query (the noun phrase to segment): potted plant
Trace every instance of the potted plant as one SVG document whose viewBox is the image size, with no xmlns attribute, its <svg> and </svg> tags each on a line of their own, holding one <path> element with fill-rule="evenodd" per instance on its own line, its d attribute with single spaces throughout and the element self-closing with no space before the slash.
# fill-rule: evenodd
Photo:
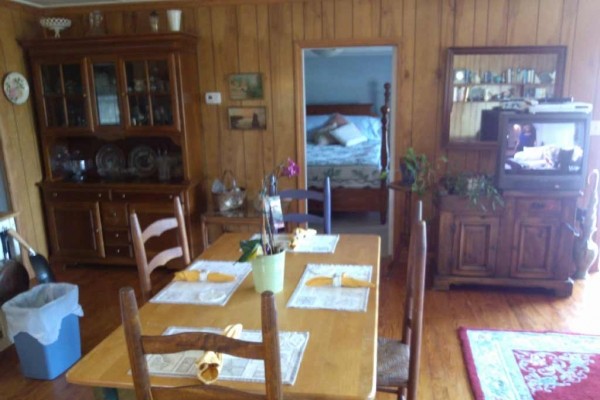
<svg viewBox="0 0 600 400">
<path fill-rule="evenodd" d="M 409 147 L 404 156 L 401 157 L 400 167 L 402 175 L 402 184 L 410 185 L 411 191 L 415 193 L 420 197 L 424 195 L 435 183 L 438 167 L 437 163 L 430 162 L 426 154 L 415 152 L 414 148 Z M 438 161 L 443 162 L 447 161 L 445 157 L 441 157 Z"/>
<path fill-rule="evenodd" d="M 490 207 L 494 210 L 499 206 L 504 206 L 504 201 L 501 194 L 493 184 L 493 180 L 490 176 L 483 174 L 462 172 L 460 173 L 448 173 L 440 179 L 439 195 L 452 195 L 463 196 L 467 198 L 470 205 L 474 207 L 478 207 L 485 212 Z"/>
</svg>

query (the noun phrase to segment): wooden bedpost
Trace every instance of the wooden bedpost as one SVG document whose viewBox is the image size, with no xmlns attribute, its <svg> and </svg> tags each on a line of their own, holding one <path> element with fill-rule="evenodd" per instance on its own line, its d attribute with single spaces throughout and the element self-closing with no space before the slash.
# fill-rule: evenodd
<svg viewBox="0 0 600 400">
<path fill-rule="evenodd" d="M 388 207 L 388 187 L 387 189 L 389 170 L 389 121 L 388 117 L 390 112 L 390 95 L 391 84 L 388 82 L 384 84 L 384 104 L 381 108 L 381 130 L 382 135 L 381 152 L 381 170 L 382 176 L 380 184 L 381 186 L 381 192 L 380 190 L 381 200 L 380 219 L 381 225 L 386 223 Z"/>
</svg>

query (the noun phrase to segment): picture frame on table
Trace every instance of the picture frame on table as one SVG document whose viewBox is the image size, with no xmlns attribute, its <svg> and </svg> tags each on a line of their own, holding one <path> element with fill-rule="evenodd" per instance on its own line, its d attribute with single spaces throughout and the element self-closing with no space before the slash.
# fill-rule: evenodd
<svg viewBox="0 0 600 400">
<path fill-rule="evenodd" d="M 234 130 L 266 130 L 267 126 L 266 121 L 266 107 L 228 107 L 228 113 L 229 129 Z"/>
<path fill-rule="evenodd" d="M 263 99 L 264 93 L 262 79 L 262 74 L 258 73 L 240 73 L 238 74 L 231 74 L 228 78 L 229 94 L 231 100 L 244 100 Z"/>
</svg>

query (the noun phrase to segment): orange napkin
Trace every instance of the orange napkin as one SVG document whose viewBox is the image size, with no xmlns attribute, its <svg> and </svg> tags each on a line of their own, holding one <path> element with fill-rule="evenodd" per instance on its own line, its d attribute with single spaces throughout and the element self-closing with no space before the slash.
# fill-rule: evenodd
<svg viewBox="0 0 600 400">
<path fill-rule="evenodd" d="M 206 351 L 195 363 L 198 368 L 198 372 L 197 376 L 199 380 L 205 384 L 209 384 L 213 383 L 217 380 L 222 368 L 222 355 L 223 354 L 211 351 Z M 236 339 L 240 337 L 243 327 L 241 324 L 234 324 L 226 327 L 223 332 L 225 336 Z"/>
<path fill-rule="evenodd" d="M 335 275 L 332 277 L 318 276 L 310 279 L 305 282 L 306 286 L 318 287 L 323 286 L 337 286 L 354 288 L 361 287 L 374 287 L 375 285 L 370 282 L 354 278 L 346 275 L 346 273 L 342 273 L 341 276 Z"/>
<path fill-rule="evenodd" d="M 226 282 L 230 282 L 235 280 L 235 276 L 227 274 L 216 272 L 208 272 L 204 270 L 185 270 L 176 272 L 173 281 L 185 281 L 190 282 L 205 281 L 219 283 Z"/>
</svg>

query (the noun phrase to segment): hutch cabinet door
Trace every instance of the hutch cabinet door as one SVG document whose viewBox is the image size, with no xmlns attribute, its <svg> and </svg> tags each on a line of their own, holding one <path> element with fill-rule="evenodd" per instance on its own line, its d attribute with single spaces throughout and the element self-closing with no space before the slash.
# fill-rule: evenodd
<svg viewBox="0 0 600 400">
<path fill-rule="evenodd" d="M 106 132 L 115 131 L 115 133 L 121 133 L 123 124 L 121 95 L 122 91 L 119 87 L 118 64 L 116 58 L 110 59 L 104 59 L 92 58 L 90 61 L 90 71 L 91 81 L 92 101 L 94 112 L 94 127 L 96 132 Z"/>
<path fill-rule="evenodd" d="M 513 254 L 510 273 L 512 277 L 519 278 L 529 278 L 548 279 L 554 277 L 555 269 L 555 265 L 558 261 L 559 239 L 561 224 L 561 220 L 559 216 L 527 216 L 523 215 L 516 220 L 513 233 Z"/>
<path fill-rule="evenodd" d="M 495 272 L 496 260 L 496 253 L 499 230 L 499 217 L 495 216 L 473 215 L 456 215 L 451 228 L 453 239 L 452 263 L 451 272 L 454 275 L 467 276 L 493 276 Z"/>
<path fill-rule="evenodd" d="M 47 203 L 47 217 L 53 256 L 58 257 L 82 257 L 101 258 L 105 256 L 101 228 L 99 203 L 94 201 L 77 201 L 65 202 L 58 201 Z"/>
<path fill-rule="evenodd" d="M 34 61 L 35 81 L 36 92 L 40 94 L 36 98 L 41 130 L 48 133 L 75 134 L 87 133 L 92 131 L 91 124 L 91 110 L 88 93 L 87 77 L 83 59 L 63 60 L 62 61 L 40 60 Z"/>
<path fill-rule="evenodd" d="M 168 133 L 176 133 L 181 131 L 178 112 L 177 93 L 174 56 L 171 54 L 163 57 L 149 58 L 127 59 L 123 61 L 124 85 L 126 89 L 125 102 L 125 120 L 128 134 L 137 134 L 148 136 L 149 127 L 153 134 L 157 132 Z"/>
</svg>

